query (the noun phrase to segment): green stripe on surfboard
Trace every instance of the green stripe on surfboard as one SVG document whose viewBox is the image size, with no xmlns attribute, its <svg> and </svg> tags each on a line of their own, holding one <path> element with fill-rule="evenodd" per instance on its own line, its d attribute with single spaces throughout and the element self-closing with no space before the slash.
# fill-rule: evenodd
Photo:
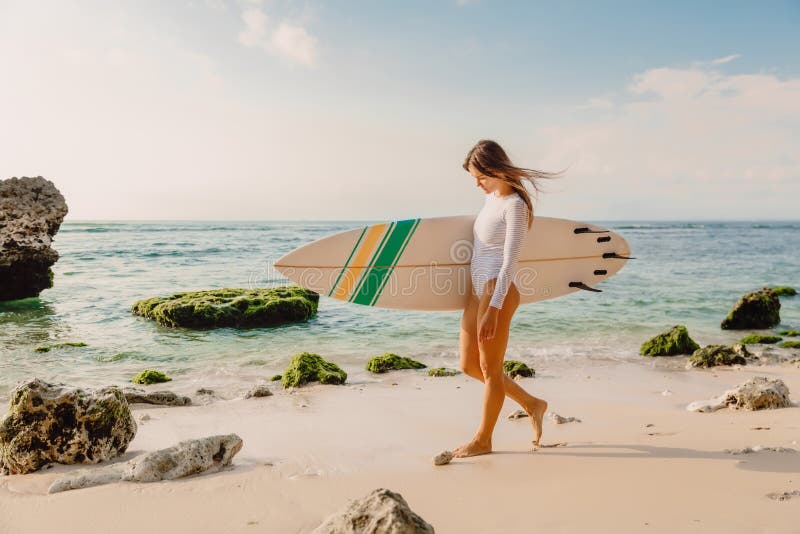
<svg viewBox="0 0 800 534">
<path fill-rule="evenodd" d="M 364 269 L 355 289 L 352 292 L 347 301 L 353 302 L 356 296 L 367 279 L 369 273 L 376 262 L 378 257 L 393 231 L 396 225 L 396 222 L 391 222 L 383 234 L 382 238 L 375 251 L 368 266 Z"/>
<path fill-rule="evenodd" d="M 409 220 L 398 221 L 390 233 L 385 245 L 377 256 L 376 260 L 364 277 L 361 287 L 350 301 L 358 304 L 371 305 L 377 297 L 388 275 L 393 268 L 412 231 L 416 226 L 417 219 L 407 219 Z M 379 266 L 374 267 L 375 263 Z"/>
<path fill-rule="evenodd" d="M 331 296 L 336 288 L 343 274 L 347 269 L 350 262 L 352 258 L 359 246 L 365 234 L 369 228 L 369 226 L 365 226 L 362 231 L 355 245 L 352 249 L 350 254 L 343 266 L 339 274 L 328 295 Z"/>
<path fill-rule="evenodd" d="M 415 219 L 413 224 L 404 243 L 402 245 L 400 250 L 392 263 L 392 267 L 387 273 L 374 297 L 370 303 L 371 307 L 375 304 L 382 293 L 384 288 L 392 273 L 397 263 L 402 256 L 404 251 L 411 239 L 421 219 Z"/>
</svg>

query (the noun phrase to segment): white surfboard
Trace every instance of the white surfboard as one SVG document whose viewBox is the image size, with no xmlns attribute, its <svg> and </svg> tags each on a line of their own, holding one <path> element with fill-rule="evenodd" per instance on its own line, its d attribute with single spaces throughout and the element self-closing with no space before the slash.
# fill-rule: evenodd
<svg viewBox="0 0 800 534">
<path fill-rule="evenodd" d="M 385 308 L 427 310 L 456 310 L 464 308 L 471 291 L 470 261 L 472 255 L 474 214 L 394 221 L 359 227 L 322 238 L 300 247 L 276 260 L 274 267 L 294 283 L 323 295 L 358 304 Z M 616 233 L 587 223 L 563 219 L 534 216 L 531 228 L 527 233 L 518 261 L 516 281 L 522 304 L 558 297 L 575 291 L 595 289 L 596 285 L 618 272 L 630 257 L 630 250 L 626 241 Z"/>
</svg>

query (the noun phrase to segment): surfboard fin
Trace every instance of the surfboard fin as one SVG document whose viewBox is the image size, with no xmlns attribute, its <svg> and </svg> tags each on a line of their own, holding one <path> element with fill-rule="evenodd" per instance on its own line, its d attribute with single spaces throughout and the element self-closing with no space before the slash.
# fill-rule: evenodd
<svg viewBox="0 0 800 534">
<path fill-rule="evenodd" d="M 610 252 L 608 253 L 604 253 L 602 257 L 605 259 L 609 258 L 628 259 L 635 259 L 637 258 L 631 257 L 618 255 L 616 252 Z"/>
<path fill-rule="evenodd" d="M 569 287 L 576 287 L 580 289 L 595 292 L 602 292 L 602 290 L 590 287 L 582 282 L 576 282 L 572 281 L 574 282 L 569 282 Z"/>
<path fill-rule="evenodd" d="M 611 231 L 609 230 L 591 230 L 590 228 L 586 227 L 581 227 L 573 229 L 575 234 L 590 233 L 607 233 Z"/>
</svg>

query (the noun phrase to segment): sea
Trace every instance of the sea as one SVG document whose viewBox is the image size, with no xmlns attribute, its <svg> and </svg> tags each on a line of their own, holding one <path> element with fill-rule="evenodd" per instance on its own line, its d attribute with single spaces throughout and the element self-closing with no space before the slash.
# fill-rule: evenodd
<svg viewBox="0 0 800 534">
<path fill-rule="evenodd" d="M 174 379 L 164 387 L 190 396 L 200 387 L 212 388 L 221 398 L 231 398 L 284 369 L 293 354 L 305 351 L 319 354 L 345 368 L 352 384 L 377 379 L 363 369 L 370 356 L 391 352 L 411 357 L 432 366 L 458 367 L 461 311 L 413 311 L 375 308 L 320 296 L 318 313 L 306 322 L 264 328 L 196 330 L 164 327 L 130 313 L 131 304 L 140 299 L 182 291 L 230 287 L 266 287 L 291 283 L 272 267 L 274 260 L 295 248 L 325 236 L 377 221 L 69 221 L 62 224 L 52 244 L 61 257 L 53 267 L 55 285 L 35 298 L 0 303 L 0 396 L 5 397 L 19 381 L 33 378 L 79 386 L 130 385 L 131 378 L 143 369 L 158 369 Z M 554 299 L 519 306 L 513 319 L 505 358 L 523 360 L 545 375 L 560 369 L 619 363 L 634 365 L 653 360 L 638 355 L 642 342 L 676 324 L 683 324 L 700 345 L 736 342 L 745 332 L 721 330 L 720 322 L 741 295 L 764 286 L 785 285 L 800 288 L 800 221 L 591 221 L 622 235 L 629 243 L 633 257 L 619 273 L 598 286 L 600 293 L 580 291 Z M 781 298 L 781 328 L 800 330 L 800 298 Z M 66 347 L 44 352 L 34 351 L 37 346 L 62 342 L 84 342 L 86 347 Z"/>
</svg>

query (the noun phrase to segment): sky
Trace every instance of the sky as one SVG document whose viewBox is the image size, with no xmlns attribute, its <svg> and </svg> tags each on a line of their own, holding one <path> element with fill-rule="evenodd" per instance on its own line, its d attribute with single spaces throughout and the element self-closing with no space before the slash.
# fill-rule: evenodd
<svg viewBox="0 0 800 534">
<path fill-rule="evenodd" d="M 536 215 L 582 220 L 799 219 L 800 207 L 800 1 L 737 2 L 408 0 L 404 1 L 176 0 L 72 1 L 0 0 L 0 178 L 41 175 L 53 181 L 68 201 L 68 220 L 390 220 L 478 213 L 485 196 L 462 166 L 465 155 L 480 138 L 498 141 L 516 165 L 548 171 L 567 169 L 563 178 L 546 182 L 534 205 Z"/>
</svg>

